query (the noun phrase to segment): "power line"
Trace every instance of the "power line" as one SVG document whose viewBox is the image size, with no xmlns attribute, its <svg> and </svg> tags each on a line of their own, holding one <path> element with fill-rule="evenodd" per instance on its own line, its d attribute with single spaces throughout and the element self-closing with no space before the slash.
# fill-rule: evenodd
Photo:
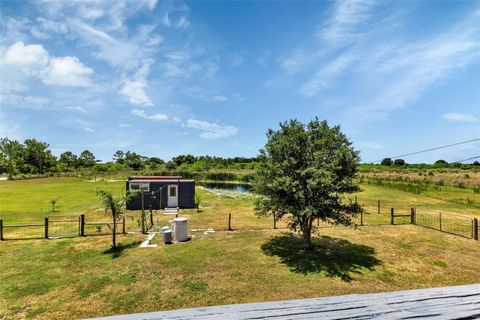
<svg viewBox="0 0 480 320">
<path fill-rule="evenodd" d="M 451 144 L 437 147 L 432 148 L 419 151 L 406 154 L 400 155 L 393 157 L 389 157 L 390 159 L 394 159 L 408 156 L 418 154 L 427 152 L 440 149 L 446 148 L 463 144 L 478 141 L 480 141 L 480 138 L 476 138 L 476 139 L 469 140 Z M 380 162 L 384 159 L 381 159 L 379 160 L 374 161 L 371 163 Z M 462 160 L 464 161 L 468 160 L 467 158 L 466 160 Z"/>
<path fill-rule="evenodd" d="M 452 162 L 455 163 L 459 163 L 475 159 L 480 158 L 480 156 L 477 156 L 473 157 L 466 159 L 458 161 Z"/>
</svg>

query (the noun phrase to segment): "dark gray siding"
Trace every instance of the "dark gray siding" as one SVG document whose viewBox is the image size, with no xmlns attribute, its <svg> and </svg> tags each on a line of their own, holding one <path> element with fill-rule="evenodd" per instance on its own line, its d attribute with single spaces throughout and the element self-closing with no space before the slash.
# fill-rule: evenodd
<svg viewBox="0 0 480 320">
<path fill-rule="evenodd" d="M 153 200 L 150 193 L 144 194 L 144 206 L 147 211 L 151 205 L 153 210 L 164 209 L 167 205 L 167 185 L 178 185 L 178 204 L 180 208 L 194 208 L 195 186 L 195 182 L 181 182 L 150 182 L 150 192 L 153 191 L 155 192 L 155 197 Z M 141 210 L 141 196 L 139 193 L 134 199 L 127 204 L 127 210 Z M 129 181 L 126 181 L 126 190 L 129 190 Z M 163 194 L 160 198 L 160 192 Z M 160 200 L 162 203 L 160 206 Z"/>
</svg>

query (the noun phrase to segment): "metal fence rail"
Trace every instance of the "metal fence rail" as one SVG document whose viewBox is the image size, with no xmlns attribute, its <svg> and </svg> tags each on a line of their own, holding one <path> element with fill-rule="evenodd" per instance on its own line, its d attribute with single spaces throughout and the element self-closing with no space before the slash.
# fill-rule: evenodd
<svg viewBox="0 0 480 320">
<path fill-rule="evenodd" d="M 427 212 L 416 210 L 415 217 L 415 224 L 421 226 L 467 238 L 478 240 L 478 219 L 457 215 L 449 214 L 445 214 L 441 212 Z"/>
</svg>

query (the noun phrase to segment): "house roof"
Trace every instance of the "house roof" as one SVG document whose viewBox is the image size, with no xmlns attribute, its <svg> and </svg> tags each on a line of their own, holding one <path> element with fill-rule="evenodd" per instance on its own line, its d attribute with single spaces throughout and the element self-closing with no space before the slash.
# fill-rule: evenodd
<svg viewBox="0 0 480 320">
<path fill-rule="evenodd" d="M 150 180 L 155 179 L 153 180 L 160 179 L 179 179 L 183 177 L 181 176 L 131 176 L 133 177 L 129 177 L 128 180 L 141 179 Z"/>
<path fill-rule="evenodd" d="M 192 179 L 132 179 L 134 180 L 129 180 L 129 182 L 140 183 L 159 182 L 194 182 L 194 180 Z"/>
</svg>

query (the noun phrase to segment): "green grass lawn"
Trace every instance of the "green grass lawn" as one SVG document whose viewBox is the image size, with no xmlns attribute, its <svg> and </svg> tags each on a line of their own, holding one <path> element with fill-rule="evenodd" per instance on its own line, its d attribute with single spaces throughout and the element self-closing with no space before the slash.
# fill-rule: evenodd
<svg viewBox="0 0 480 320">
<path fill-rule="evenodd" d="M 214 228 L 216 233 L 192 232 L 192 240 L 183 244 L 164 245 L 155 237 L 156 248 L 137 248 L 143 236 L 139 233 L 118 236 L 122 250 L 113 253 L 109 249 L 111 241 L 110 236 L 103 236 L 49 240 L 0 241 L 0 318 L 65 319 L 225 304 L 397 290 L 474 283 L 478 282 L 480 242 L 462 238 L 411 225 L 393 226 L 368 226 L 357 228 L 347 228 L 322 225 L 315 236 L 315 250 L 308 252 L 302 250 L 298 236 L 284 229 L 272 230 L 272 218 L 255 218 L 251 201 L 221 197 L 197 188 L 198 193 L 202 198 L 203 211 L 185 210 L 181 214 L 189 217 L 190 228 Z M 111 190 L 119 194 L 123 192 L 123 182 L 91 182 L 83 180 L 59 178 L 0 182 L 0 216 L 6 221 L 22 222 L 44 217 L 50 197 L 58 195 L 58 209 L 60 213 L 86 212 L 92 217 L 106 217 L 97 209 L 101 206 L 93 191 L 96 187 Z M 378 199 L 386 209 L 392 207 L 407 210 L 412 207 L 478 216 L 480 210 L 456 203 L 389 189 L 366 185 L 357 195 L 358 201 L 375 210 Z M 169 224 L 170 217 L 156 213 L 154 220 L 161 225 Z M 233 232 L 225 232 L 229 212 L 232 216 Z M 371 213 L 372 219 L 387 218 Z"/>
</svg>

